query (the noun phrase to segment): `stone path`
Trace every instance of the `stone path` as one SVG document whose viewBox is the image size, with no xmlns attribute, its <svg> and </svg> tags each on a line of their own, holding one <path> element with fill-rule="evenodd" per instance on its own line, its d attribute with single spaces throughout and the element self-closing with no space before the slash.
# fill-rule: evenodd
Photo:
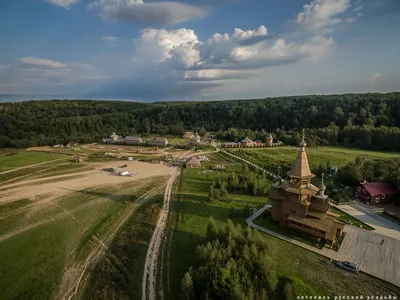
<svg viewBox="0 0 400 300">
<path fill-rule="evenodd" d="M 380 216 L 359 204 L 341 205 L 337 206 L 332 204 L 334 206 L 364 223 L 375 229 L 374 233 L 377 233 L 400 240 L 400 225 L 397 224 L 385 218 Z"/>
<path fill-rule="evenodd" d="M 345 226 L 344 231 L 346 235 L 338 252 L 327 248 L 319 249 L 285 236 L 253 223 L 254 219 L 260 216 L 271 205 L 266 205 L 246 220 L 247 224 L 251 227 L 258 230 L 311 251 L 331 259 L 343 261 L 349 261 L 357 264 L 361 271 L 387 281 L 395 285 L 400 286 L 400 240 L 362 229 L 347 225 Z"/>
</svg>

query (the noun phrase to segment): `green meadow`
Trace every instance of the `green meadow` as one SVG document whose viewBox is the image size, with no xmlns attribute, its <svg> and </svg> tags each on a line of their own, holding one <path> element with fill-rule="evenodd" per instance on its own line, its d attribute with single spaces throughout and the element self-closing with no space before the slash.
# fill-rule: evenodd
<svg viewBox="0 0 400 300">
<path fill-rule="evenodd" d="M 44 152 L 30 151 L 18 149 L 0 149 L 0 172 L 6 171 L 11 169 L 50 161 L 63 158 L 68 159 L 68 156 L 60 154 L 50 153 Z"/>
<path fill-rule="evenodd" d="M 226 171 L 201 174 L 199 169 L 184 169 L 174 195 L 173 210 L 171 218 L 171 222 L 173 229 L 171 243 L 169 249 L 169 268 L 170 272 L 169 281 L 170 292 L 169 299 L 183 299 L 181 294 L 180 287 L 183 276 L 190 266 L 194 264 L 195 253 L 197 245 L 201 243 L 206 235 L 207 225 L 211 216 L 219 226 L 230 218 L 235 222 L 245 226 L 246 216 L 240 213 L 247 205 L 258 208 L 264 206 L 267 202 L 267 197 L 258 197 L 241 194 L 229 195 L 228 202 L 224 201 L 208 202 L 208 190 L 213 181 L 229 170 L 233 169 L 237 170 L 241 167 L 228 158 L 224 161 L 224 156 L 219 154 L 211 156 L 211 163 L 224 163 L 227 167 Z M 344 290 L 348 294 L 360 294 L 367 295 L 384 294 L 388 295 L 391 289 L 399 290 L 392 286 L 374 278 L 363 274 L 355 275 L 345 273 L 338 269 L 327 259 L 317 254 L 268 235 L 261 233 L 266 240 L 270 243 L 275 250 L 279 276 L 293 279 L 300 278 L 311 286 L 319 293 L 332 296 L 341 294 Z M 232 216 L 231 211 L 239 212 Z"/>
<path fill-rule="evenodd" d="M 352 161 L 354 161 L 357 156 L 362 156 L 374 160 L 381 159 L 400 158 L 399 154 L 384 152 L 380 152 L 347 148 L 329 147 L 307 147 L 306 150 L 311 169 L 315 169 L 321 164 L 326 165 L 328 162 L 330 166 L 343 166 Z M 228 151 L 232 151 L 232 153 L 252 161 L 259 164 L 263 163 L 267 164 L 270 162 L 276 165 L 290 165 L 295 161 L 299 148 L 297 147 L 270 147 L 272 148 L 232 149 L 228 149 Z"/>
<path fill-rule="evenodd" d="M 151 181 L 147 183 L 124 184 L 76 191 L 69 195 L 47 202 L 38 200 L 33 202 L 26 199 L 7 204 L 0 205 L 0 261 L 0 275 L 2 279 L 0 283 L 1 299 L 54 299 L 62 281 L 62 277 L 66 269 L 75 263 L 82 262 L 105 234 L 115 223 L 118 216 L 125 211 L 129 204 L 133 202 L 148 189 L 155 186 L 155 182 Z"/>
</svg>

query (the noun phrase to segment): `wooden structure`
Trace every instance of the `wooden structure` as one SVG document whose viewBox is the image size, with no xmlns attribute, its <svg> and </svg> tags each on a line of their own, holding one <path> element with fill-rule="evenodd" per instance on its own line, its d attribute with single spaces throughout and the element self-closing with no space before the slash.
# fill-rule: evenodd
<svg viewBox="0 0 400 300">
<path fill-rule="evenodd" d="M 194 138 L 193 136 L 193 144 L 197 146 L 199 146 L 201 142 L 201 138 L 196 131 Z"/>
<path fill-rule="evenodd" d="M 120 136 L 119 136 L 114 133 L 105 141 L 108 143 L 119 143 L 124 142 L 124 139 Z M 68 148 L 68 145 L 67 146 Z"/>
<path fill-rule="evenodd" d="M 182 137 L 185 139 L 193 139 L 195 136 L 196 135 L 192 132 L 185 132 L 184 136 Z"/>
<path fill-rule="evenodd" d="M 247 137 L 245 138 L 244 139 L 240 141 L 240 145 L 244 147 L 249 147 L 254 145 L 254 142 L 250 139 Z"/>
<path fill-rule="evenodd" d="M 192 158 L 188 161 L 186 163 L 186 168 L 201 168 L 201 163 L 199 159 L 194 157 Z"/>
<path fill-rule="evenodd" d="M 385 182 L 369 182 L 371 183 L 365 182 L 360 183 L 356 189 L 355 196 L 362 201 L 371 204 L 381 204 L 393 202 L 398 192 L 394 186 L 389 183 Z"/>
<path fill-rule="evenodd" d="M 271 215 L 273 220 L 280 223 L 284 227 L 290 228 L 314 237 L 324 239 L 326 242 L 325 246 L 331 247 L 337 238 L 341 236 L 343 232 L 344 224 L 335 220 L 340 216 L 330 211 L 330 201 L 324 193 L 326 188 L 322 181 L 318 188 L 311 183 L 311 179 L 316 176 L 311 173 L 305 149 L 306 145 L 303 131 L 303 137 L 300 143 L 300 150 L 293 167 L 287 174 L 290 179 L 285 181 L 278 178 L 278 182 L 271 187 L 269 194 L 270 203 L 272 204 Z"/>
<path fill-rule="evenodd" d="M 146 142 L 149 145 L 154 146 L 158 146 L 163 147 L 167 146 L 169 142 L 167 141 L 169 140 L 164 137 L 155 137 Z"/>
<path fill-rule="evenodd" d="M 137 145 L 142 143 L 144 141 L 140 138 L 142 137 L 136 136 L 126 136 L 125 141 L 126 144 L 135 144 Z"/>
<path fill-rule="evenodd" d="M 273 144 L 273 138 L 271 134 L 272 133 L 270 133 L 267 139 L 267 144 L 268 146 L 272 146 Z"/>
</svg>

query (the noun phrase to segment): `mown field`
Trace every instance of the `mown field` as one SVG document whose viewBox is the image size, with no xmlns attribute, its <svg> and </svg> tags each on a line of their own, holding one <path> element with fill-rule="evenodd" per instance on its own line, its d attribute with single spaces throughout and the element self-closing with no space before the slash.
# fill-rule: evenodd
<svg viewBox="0 0 400 300">
<path fill-rule="evenodd" d="M 322 163 L 325 167 L 327 163 L 331 166 L 343 166 L 352 161 L 354 161 L 357 156 L 360 156 L 375 160 L 378 159 L 388 159 L 397 157 L 400 157 L 400 155 L 393 153 L 362 150 L 348 148 L 326 147 L 307 147 L 306 150 L 311 170 L 312 169 L 317 169 Z M 267 167 L 270 165 L 274 166 L 278 165 L 285 166 L 291 166 L 295 160 L 299 149 L 298 147 L 272 147 L 270 148 L 236 149 L 228 149 L 234 154 L 240 156 L 260 165 Z"/>
<path fill-rule="evenodd" d="M 139 196 L 156 184 L 152 181 L 117 185 L 100 187 L 84 190 L 47 202 L 45 198 L 32 201 L 25 199 L 0 206 L 0 258 L 1 262 L 0 267 L 0 281 L 1 299 L 50 299 L 57 298 L 57 292 L 66 268 L 83 261 L 110 227 L 114 225 L 117 217 Z"/>
<path fill-rule="evenodd" d="M 55 162 L 50 162 L 36 166 L 19 169 L 14 170 L 11 172 L 0 174 L 0 191 L 2 185 L 16 183 L 23 180 L 30 180 L 49 177 L 61 175 L 74 174 L 87 171 L 94 169 L 94 166 L 85 163 L 81 164 L 66 160 L 62 160 Z"/>
<path fill-rule="evenodd" d="M 163 196 L 159 195 L 138 209 L 122 228 L 111 244 L 107 253 L 103 259 L 96 265 L 85 290 L 83 299 L 140 299 L 142 292 L 142 276 L 144 269 L 146 256 L 149 244 L 154 231 L 162 204 Z"/>
<path fill-rule="evenodd" d="M 0 149 L 0 173 L 8 170 L 29 165 L 37 164 L 63 158 L 68 159 L 68 156 L 60 154 L 29 151 L 18 149 Z"/>
<path fill-rule="evenodd" d="M 230 202 L 208 202 L 208 190 L 213 181 L 222 174 L 215 172 L 204 174 L 199 174 L 199 170 L 184 169 L 181 177 L 181 181 L 175 196 L 173 225 L 175 225 L 169 250 L 170 290 L 169 299 L 183 299 L 180 289 L 181 281 L 184 274 L 190 266 L 194 264 L 194 253 L 198 244 L 202 242 L 205 236 L 209 218 L 212 216 L 218 225 L 226 221 L 230 216 L 230 211 L 234 210 L 241 211 L 248 205 L 259 208 L 267 203 L 266 197 L 257 197 L 245 195 L 234 195 Z M 363 274 L 355 275 L 349 274 L 338 269 L 328 260 L 312 252 L 262 233 L 264 237 L 276 251 L 276 258 L 279 278 L 299 278 L 310 285 L 319 293 L 332 296 L 345 293 L 351 295 L 374 295 L 378 294 L 389 295 L 389 291 L 396 288 L 379 280 Z M 230 219 L 245 226 L 245 216 L 239 213 Z M 224 163 L 228 166 L 227 171 L 231 168 L 238 169 L 232 161 Z M 221 163 L 221 157 L 211 156 L 215 163 Z"/>
</svg>

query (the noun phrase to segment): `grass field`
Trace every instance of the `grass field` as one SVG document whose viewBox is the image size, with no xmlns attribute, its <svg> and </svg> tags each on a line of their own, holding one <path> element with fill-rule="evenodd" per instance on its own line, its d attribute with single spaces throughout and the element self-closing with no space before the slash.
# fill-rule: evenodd
<svg viewBox="0 0 400 300">
<path fill-rule="evenodd" d="M 170 257 L 169 261 L 171 273 L 170 278 L 170 285 L 171 289 L 169 299 L 181 299 L 180 285 L 183 275 L 194 262 L 194 253 L 197 246 L 204 239 L 209 218 L 212 216 L 218 225 L 227 221 L 230 209 L 242 210 L 248 204 L 255 207 L 262 207 L 267 202 L 266 198 L 243 195 L 235 195 L 231 202 L 207 202 L 209 187 L 213 180 L 221 176 L 217 172 L 200 175 L 198 170 L 184 169 L 179 189 L 175 196 L 174 210 L 174 217 L 176 221 L 176 227 L 173 233 L 169 253 Z M 276 251 L 277 255 L 278 274 L 280 277 L 299 278 L 311 285 L 316 291 L 325 295 L 358 294 L 366 295 L 389 294 L 389 289 L 394 289 L 394 287 L 381 281 L 362 274 L 357 276 L 343 272 L 334 267 L 328 260 L 314 253 L 268 235 L 262 234 Z M 245 216 L 238 216 L 231 219 L 235 222 L 245 225 Z"/>
<path fill-rule="evenodd" d="M 157 220 L 163 198 L 161 195 L 155 197 L 150 201 L 138 209 L 134 215 L 130 218 L 120 231 L 110 246 L 110 250 L 95 268 L 85 291 L 84 299 L 109 299 L 113 298 L 120 299 L 140 299 L 142 291 L 141 273 L 143 274 L 147 251 Z"/>
<path fill-rule="evenodd" d="M 361 150 L 348 148 L 326 147 L 308 147 L 306 150 L 311 169 L 317 168 L 321 163 L 325 165 L 328 161 L 331 166 L 343 166 L 352 161 L 354 161 L 357 156 L 362 156 L 371 159 L 388 159 L 396 157 L 400 157 L 400 155 L 392 153 Z M 271 161 L 279 165 L 287 165 L 291 166 L 295 160 L 298 152 L 298 147 L 274 147 L 270 148 L 238 149 L 228 149 L 237 155 L 259 164 L 267 164 Z"/>
<path fill-rule="evenodd" d="M 171 137 L 167 136 L 167 138 L 169 142 L 170 143 L 174 145 L 176 144 L 185 145 L 191 141 L 190 139 L 186 139 L 179 137 Z"/>
<path fill-rule="evenodd" d="M 0 261 L 0 274 L 2 279 L 0 281 L 1 299 L 49 299 L 54 298 L 66 267 L 76 262 L 82 261 L 97 243 L 92 237 L 101 238 L 104 233 L 113 223 L 116 217 L 122 212 L 129 202 L 135 201 L 138 195 L 142 194 L 154 182 L 142 183 L 136 182 L 131 184 L 124 184 L 83 190 L 49 202 L 36 203 L 25 199 L 12 203 L 0 206 Z"/>
<path fill-rule="evenodd" d="M 61 154 L 47 153 L 41 152 L 29 151 L 18 149 L 0 149 L 0 172 L 6 171 L 15 168 L 46 162 L 53 160 L 65 158 L 67 159 L 69 157 Z"/>
</svg>

